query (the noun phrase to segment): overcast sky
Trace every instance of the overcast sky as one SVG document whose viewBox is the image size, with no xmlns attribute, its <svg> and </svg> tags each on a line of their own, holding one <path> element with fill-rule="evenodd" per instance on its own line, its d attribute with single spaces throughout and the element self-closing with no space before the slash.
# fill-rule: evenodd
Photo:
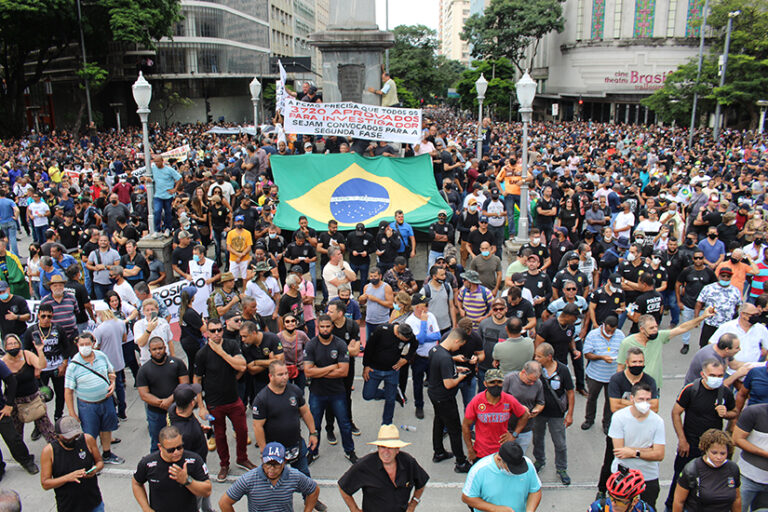
<svg viewBox="0 0 768 512">
<path fill-rule="evenodd" d="M 390 29 L 400 25 L 412 25 L 423 24 L 437 31 L 438 25 L 438 18 L 439 0 L 388 0 L 389 7 L 389 25 Z M 376 22 L 381 30 L 385 29 L 386 25 L 386 12 L 385 5 L 387 0 L 376 0 Z"/>
</svg>

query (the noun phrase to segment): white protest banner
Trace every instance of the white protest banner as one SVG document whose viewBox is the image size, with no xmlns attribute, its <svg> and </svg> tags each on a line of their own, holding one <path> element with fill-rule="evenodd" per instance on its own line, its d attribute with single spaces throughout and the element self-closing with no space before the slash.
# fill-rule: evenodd
<svg viewBox="0 0 768 512">
<path fill-rule="evenodd" d="M 284 117 L 284 129 L 288 133 L 347 136 L 370 140 L 418 144 L 421 139 L 422 113 L 421 109 L 412 109 L 385 107 L 352 103 L 308 103 L 289 98 L 286 102 Z"/>
<path fill-rule="evenodd" d="M 291 96 L 287 92 L 285 87 L 287 76 L 286 72 L 280 60 L 278 60 L 278 63 L 280 79 L 276 83 L 276 113 L 284 115 L 285 104 L 285 100 Z"/>
<path fill-rule="evenodd" d="M 191 150 L 189 145 L 186 144 L 179 147 L 172 149 L 161 154 L 162 157 L 166 159 L 173 159 L 181 161 L 186 161 L 188 157 Z M 136 158 L 139 159 L 143 159 L 145 154 L 141 153 L 137 153 Z"/>
</svg>

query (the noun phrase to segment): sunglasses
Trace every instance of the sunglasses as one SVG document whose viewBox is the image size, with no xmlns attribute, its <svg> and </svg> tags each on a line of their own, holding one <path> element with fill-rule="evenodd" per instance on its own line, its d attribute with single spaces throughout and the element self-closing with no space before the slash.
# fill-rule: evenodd
<svg viewBox="0 0 768 512">
<path fill-rule="evenodd" d="M 568 291 L 575 291 L 578 289 L 574 288 L 566 288 L 563 290 Z"/>
<path fill-rule="evenodd" d="M 241 322 L 243 321 L 242 318 L 232 318 L 231 320 L 234 322 Z"/>
<path fill-rule="evenodd" d="M 39 313 L 38 318 L 51 318 L 54 316 L 51 314 L 40 314 Z"/>
<path fill-rule="evenodd" d="M 169 453 L 174 453 L 178 451 L 183 451 L 183 444 L 177 446 L 168 448 L 162 448 Z"/>
<path fill-rule="evenodd" d="M 503 307 L 495 307 L 491 309 L 494 311 L 503 311 L 506 309 Z"/>
<path fill-rule="evenodd" d="M 705 259 L 701 256 L 697 257 L 694 256 L 693 259 L 696 260 L 700 260 Z"/>
<path fill-rule="evenodd" d="M 288 319 L 283 321 L 285 322 L 283 323 L 288 324 L 296 324 L 297 322 L 297 320 L 293 319 Z"/>
<path fill-rule="evenodd" d="M 213 333 L 222 332 L 223 330 L 223 328 L 211 328 L 213 329 L 208 329 L 209 332 Z"/>
</svg>

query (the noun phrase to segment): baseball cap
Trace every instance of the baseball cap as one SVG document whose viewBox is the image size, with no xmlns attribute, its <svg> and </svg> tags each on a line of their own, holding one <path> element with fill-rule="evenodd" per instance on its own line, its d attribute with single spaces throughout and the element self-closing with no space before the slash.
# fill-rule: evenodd
<svg viewBox="0 0 768 512">
<path fill-rule="evenodd" d="M 177 386 L 173 392 L 174 400 L 177 406 L 183 408 L 189 405 L 195 399 L 197 395 L 201 393 L 202 389 L 201 384 L 191 383 L 182 383 Z"/>
<path fill-rule="evenodd" d="M 507 441 L 500 446 L 499 455 L 506 465 L 508 470 L 513 474 L 518 475 L 526 473 L 528 470 L 528 465 L 525 459 L 522 447 L 516 441 Z"/>
<path fill-rule="evenodd" d="M 621 285 L 621 278 L 620 274 L 616 273 L 612 273 L 609 277 L 609 280 L 612 285 L 620 287 Z"/>
<path fill-rule="evenodd" d="M 187 292 L 187 293 L 190 297 L 194 297 L 197 292 L 197 287 L 193 286 L 184 286 L 181 291 L 183 292 Z"/>
<path fill-rule="evenodd" d="M 282 465 L 285 461 L 285 448 L 281 443 L 277 442 L 269 442 L 265 447 L 262 453 L 262 462 L 265 463 L 274 461 Z"/>
<path fill-rule="evenodd" d="M 417 293 L 412 296 L 412 300 L 411 302 L 412 306 L 418 305 L 421 304 L 429 304 L 430 300 L 429 299 L 426 295 L 419 293 Z"/>
<path fill-rule="evenodd" d="M 511 279 L 513 283 L 523 282 L 525 281 L 525 277 L 523 273 L 518 272 L 511 274 Z"/>
<path fill-rule="evenodd" d="M 478 220 L 479 223 L 488 223 L 488 218 L 485 216 L 480 216 Z"/>
<path fill-rule="evenodd" d="M 55 423 L 55 432 L 64 438 L 70 440 L 75 438 L 83 433 L 81 426 L 78 420 L 70 416 L 63 416 Z"/>
<path fill-rule="evenodd" d="M 244 222 L 244 220 L 245 220 L 243 215 L 236 215 L 234 219 L 235 222 L 240 221 Z"/>
<path fill-rule="evenodd" d="M 484 382 L 503 381 L 504 379 L 504 375 L 503 371 L 499 369 L 494 368 L 486 371 L 484 379 Z"/>
<path fill-rule="evenodd" d="M 5 281 L 0 281 L 0 292 L 3 292 L 8 290 L 9 288 L 9 284 Z"/>
<path fill-rule="evenodd" d="M 732 268 L 727 266 L 723 266 L 725 267 L 720 268 L 717 273 L 718 276 L 722 274 L 734 275 L 732 274 L 734 273 Z"/>
<path fill-rule="evenodd" d="M 290 272 L 300 274 L 304 274 L 304 272 L 301 266 L 302 265 L 295 264 L 290 267 Z"/>
</svg>

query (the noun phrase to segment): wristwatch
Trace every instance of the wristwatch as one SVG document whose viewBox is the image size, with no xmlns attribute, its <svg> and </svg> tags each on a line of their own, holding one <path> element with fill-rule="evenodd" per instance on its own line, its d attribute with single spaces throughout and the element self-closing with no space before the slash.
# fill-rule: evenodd
<svg viewBox="0 0 768 512">
<path fill-rule="evenodd" d="M 187 479 L 183 485 L 185 486 L 189 486 L 193 481 L 189 475 L 187 478 Z"/>
<path fill-rule="evenodd" d="M 412 499 L 412 501 L 414 501 L 418 504 L 420 504 L 420 499 L 414 496 L 410 499 Z"/>
<path fill-rule="evenodd" d="M 641 458 L 640 450 L 636 450 L 635 455 L 636 458 Z"/>
<path fill-rule="evenodd" d="M 516 439 L 518 438 L 519 434 L 519 433 L 515 431 L 511 433 L 512 437 Z"/>
</svg>

